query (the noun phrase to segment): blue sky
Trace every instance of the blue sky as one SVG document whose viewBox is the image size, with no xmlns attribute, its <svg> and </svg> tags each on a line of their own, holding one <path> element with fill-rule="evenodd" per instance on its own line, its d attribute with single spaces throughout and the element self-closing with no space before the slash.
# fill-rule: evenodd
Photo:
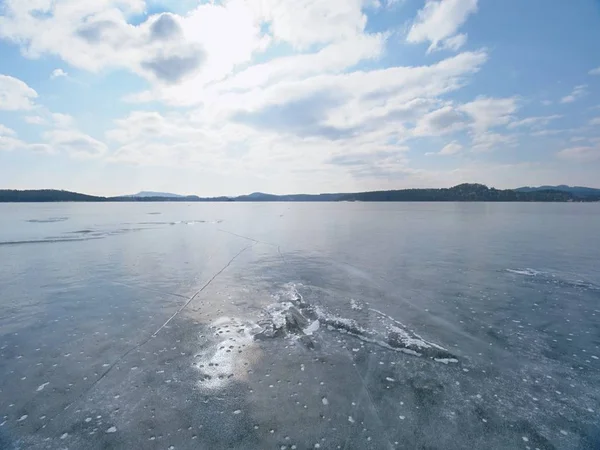
<svg viewBox="0 0 600 450">
<path fill-rule="evenodd" d="M 251 192 L 331 192 L 418 187 L 445 187 L 464 182 L 478 182 L 501 188 L 547 184 L 600 185 L 600 3 L 596 0 L 392 0 L 236 0 L 205 2 L 186 0 L 0 0 L 0 188 L 56 188 L 108 195 L 154 190 L 205 195 L 232 195 Z"/>
</svg>

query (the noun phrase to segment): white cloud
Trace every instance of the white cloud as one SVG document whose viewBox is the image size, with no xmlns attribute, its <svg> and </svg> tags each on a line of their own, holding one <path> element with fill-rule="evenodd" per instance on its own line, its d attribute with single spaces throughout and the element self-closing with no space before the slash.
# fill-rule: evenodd
<svg viewBox="0 0 600 450">
<path fill-rule="evenodd" d="M 57 55 L 72 66 L 94 72 L 109 68 L 125 68 L 159 84 L 171 85 L 193 79 L 196 88 L 229 75 L 235 67 L 249 62 L 254 54 L 265 50 L 270 44 L 279 42 L 291 45 L 294 49 L 307 50 L 317 46 L 350 42 L 357 43 L 366 36 L 364 32 L 367 19 L 362 10 L 364 4 L 362 0 L 333 0 L 326 2 L 303 0 L 291 4 L 284 0 L 231 0 L 220 3 L 203 3 L 184 16 L 167 13 L 152 15 L 141 23 L 133 25 L 128 22 L 129 15 L 142 13 L 145 8 L 144 0 L 103 0 L 92 2 L 77 2 L 70 0 L 47 1 L 34 3 L 17 0 L 6 0 L 5 15 L 0 17 L 0 36 L 19 44 L 26 57 L 37 58 L 45 54 Z M 260 26 L 265 24 L 269 25 L 267 34 Z M 38 33 L 42 27 L 46 32 Z"/>
<path fill-rule="evenodd" d="M 27 84 L 19 79 L 6 75 L 0 74 L 0 110 L 16 111 L 19 110 L 29 110 L 35 107 L 34 102 L 38 95 L 36 91 L 28 86 Z"/>
<path fill-rule="evenodd" d="M 517 98 L 480 98 L 460 104 L 447 97 L 468 84 L 488 58 L 486 51 L 465 52 L 420 66 L 393 67 L 383 58 L 391 33 L 367 33 L 365 9 L 378 7 L 376 1 L 346 0 L 289 2 L 282 0 L 229 0 L 196 4 L 184 15 L 167 13 L 143 16 L 143 0 L 99 0 L 95 2 L 64 0 L 33 2 L 6 0 L 6 15 L 0 18 L 0 36 L 15 41 L 27 57 L 57 56 L 65 62 L 64 66 L 95 72 L 117 69 L 130 71 L 148 80 L 147 91 L 127 96 L 131 102 L 163 102 L 162 108 L 150 104 L 117 120 L 103 137 L 92 137 L 77 129 L 72 116 L 50 112 L 42 107 L 24 121 L 47 126 L 41 144 L 11 144 L 13 148 L 47 149 L 77 157 L 98 157 L 113 162 L 184 167 L 215 175 L 280 183 L 277 190 L 295 190 L 292 183 L 302 181 L 304 187 L 333 189 L 338 185 L 405 179 L 436 180 L 434 175 L 410 167 L 408 147 L 418 137 L 445 136 L 447 144 L 437 154 L 450 155 L 471 149 L 483 151 L 502 145 L 514 145 L 515 137 L 503 134 L 497 128 L 536 127 L 529 117 L 516 122 Z M 408 34 L 411 42 L 430 42 L 430 51 L 446 49 L 458 53 L 468 39 L 459 29 L 477 8 L 477 0 L 427 1 Z M 453 134 L 466 130 L 473 144 L 464 149 Z M 57 68 L 54 75 L 65 76 L 67 72 Z M 268 48 L 274 51 L 254 58 Z"/>
<path fill-rule="evenodd" d="M 561 98 L 560 102 L 564 104 L 565 103 L 571 103 L 583 97 L 588 93 L 587 89 L 587 85 L 583 84 L 585 85 L 580 85 L 576 86 L 570 94 Z"/>
<path fill-rule="evenodd" d="M 456 141 L 452 141 L 443 147 L 443 148 L 436 154 L 445 156 L 454 155 L 460 152 L 463 148 L 461 144 Z"/>
<path fill-rule="evenodd" d="M 15 136 L 16 134 L 16 132 L 12 129 L 2 124 L 0 124 L 0 137 Z"/>
<path fill-rule="evenodd" d="M 487 152 L 498 146 L 507 147 L 512 147 L 517 144 L 517 140 L 515 136 L 511 135 L 497 133 L 487 131 L 489 132 L 478 133 L 474 134 L 473 137 L 471 149 L 476 152 Z"/>
<path fill-rule="evenodd" d="M 354 180 L 380 179 L 413 176 L 415 170 L 408 167 L 405 141 L 414 135 L 414 126 L 424 134 L 446 133 L 440 96 L 460 89 L 488 58 L 484 52 L 466 52 L 428 66 L 391 68 L 346 73 L 335 70 L 321 74 L 315 73 L 313 68 L 291 71 L 286 70 L 287 63 L 294 63 L 294 57 L 285 58 L 286 64 L 275 61 L 262 67 L 258 74 L 270 73 L 267 77 L 251 76 L 245 71 L 231 78 L 211 85 L 198 93 L 183 89 L 183 85 L 154 91 L 150 96 L 161 94 L 161 100 L 177 105 L 198 106 L 188 112 L 166 113 L 138 111 L 116 121 L 114 128 L 105 134 L 115 151 L 107 156 L 113 162 L 166 166 L 192 166 L 234 177 L 263 177 L 271 183 L 276 172 L 282 190 L 293 190 L 292 180 L 308 180 L 316 190 L 319 182 L 333 190 L 332 184 L 349 176 Z M 327 183 L 315 179 L 320 172 L 330 174 Z M 456 112 L 467 123 L 467 114 Z M 447 127 L 459 129 L 450 122 Z M 419 122 L 424 115 L 427 120 Z"/>
<path fill-rule="evenodd" d="M 549 116 L 538 116 L 530 117 L 523 119 L 511 122 L 508 126 L 509 129 L 513 129 L 521 127 L 526 127 L 537 128 L 548 125 L 551 121 L 564 117 L 561 115 L 551 115 Z"/>
<path fill-rule="evenodd" d="M 553 129 L 551 130 L 543 130 L 535 131 L 530 134 L 533 136 L 539 137 L 548 136 L 552 136 L 560 134 L 565 132 L 567 130 Z"/>
<path fill-rule="evenodd" d="M 450 106 L 444 106 L 444 107 L 426 114 L 419 119 L 413 131 L 415 136 L 437 136 L 452 133 L 466 128 L 469 122 L 468 118 L 462 113 Z"/>
<path fill-rule="evenodd" d="M 70 115 L 69 114 L 57 113 L 53 113 L 50 115 L 53 123 L 57 128 L 68 128 L 72 126 L 74 122 L 74 118 Z"/>
<path fill-rule="evenodd" d="M 46 144 L 33 144 L 27 143 L 18 138 L 17 133 L 12 129 L 0 124 L 0 151 L 15 151 L 24 150 L 36 152 L 46 152 L 50 154 L 51 150 Z"/>
<path fill-rule="evenodd" d="M 598 117 L 591 119 L 589 122 L 589 124 L 594 126 L 596 125 L 600 126 L 600 117 Z"/>
<path fill-rule="evenodd" d="M 12 135 L 4 134 L 0 134 L 0 151 L 13 151 L 24 147 L 24 143 Z"/>
<path fill-rule="evenodd" d="M 24 121 L 29 124 L 38 125 L 43 125 L 47 123 L 45 119 L 43 117 L 39 116 L 26 116 L 25 118 L 24 116 Z"/>
<path fill-rule="evenodd" d="M 332 0 L 328 1 L 314 0 L 296 0 L 291 4 L 282 0 L 250 0 L 250 4 L 258 18 L 270 23 L 273 40 L 287 43 L 296 49 L 304 50 L 315 44 L 325 44 L 347 40 L 363 33 L 368 17 L 361 11 L 365 3 L 361 0 Z"/>
<path fill-rule="evenodd" d="M 467 40 L 467 34 L 458 34 L 446 39 L 441 43 L 439 48 L 448 50 L 457 51 L 465 45 Z"/>
<path fill-rule="evenodd" d="M 53 71 L 50 76 L 50 79 L 54 79 L 64 77 L 68 77 L 68 73 L 63 70 L 64 69 L 58 68 L 54 70 Z"/>
<path fill-rule="evenodd" d="M 473 101 L 460 106 L 458 110 L 464 112 L 473 118 L 473 127 L 476 132 L 483 132 L 491 128 L 498 126 L 505 125 L 511 121 L 515 112 L 518 109 L 517 98 L 513 97 L 507 98 L 499 98 L 479 97 Z"/>
<path fill-rule="evenodd" d="M 593 69 L 589 71 L 589 75 L 600 75 L 600 67 Z"/>
<path fill-rule="evenodd" d="M 49 146 L 56 151 L 63 152 L 73 157 L 80 158 L 92 158 L 101 156 L 107 152 L 107 146 L 103 143 L 82 132 L 75 130 L 65 130 L 57 129 L 44 133 L 43 136 Z"/>
<path fill-rule="evenodd" d="M 574 147 L 565 149 L 558 152 L 557 156 L 562 159 L 571 161 L 576 162 L 589 162 L 600 161 L 600 147 L 583 146 L 581 147 Z"/>
<path fill-rule="evenodd" d="M 166 14 L 153 16 L 138 26 L 130 25 L 126 18 L 131 14 L 144 12 L 144 0 L 102 0 L 91 2 L 79 2 L 67 0 L 36 2 L 24 2 L 20 0 L 6 0 L 4 16 L 0 16 L 0 36 L 13 41 L 21 46 L 22 51 L 27 57 L 36 58 L 46 54 L 57 55 L 72 66 L 95 72 L 107 68 L 126 68 L 151 80 L 166 83 L 178 81 L 201 67 L 204 60 L 204 52 L 199 44 L 187 41 L 176 32 L 180 29 L 177 18 Z"/>
<path fill-rule="evenodd" d="M 477 12 L 477 0 L 426 0 L 425 6 L 418 12 L 417 17 L 411 27 L 407 36 L 407 41 L 412 43 L 431 42 L 428 52 L 445 48 L 455 50 L 461 47 L 466 41 L 466 35 L 456 35 L 457 31 L 466 21 L 469 15 Z"/>
</svg>

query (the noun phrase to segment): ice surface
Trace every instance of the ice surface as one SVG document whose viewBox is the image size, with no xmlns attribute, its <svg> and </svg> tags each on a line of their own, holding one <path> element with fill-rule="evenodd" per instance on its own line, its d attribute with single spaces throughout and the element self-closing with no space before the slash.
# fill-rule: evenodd
<svg viewBox="0 0 600 450">
<path fill-rule="evenodd" d="M 202 388 L 210 390 L 224 388 L 230 381 L 242 379 L 246 372 L 245 365 L 252 356 L 254 337 L 260 329 L 256 324 L 245 322 L 239 319 L 228 317 L 222 317 L 212 322 L 210 329 L 214 335 L 201 339 L 205 345 L 196 356 L 194 366 L 200 373 L 200 379 L 199 384 Z"/>
<path fill-rule="evenodd" d="M 569 212 L 580 205 L 567 205 L 553 218 L 567 217 L 577 233 L 551 232 L 551 219 L 539 241 L 539 220 L 523 213 L 514 222 L 499 213 L 509 205 L 429 205 L 416 213 L 387 208 L 413 208 L 419 205 L 371 205 L 359 215 L 338 205 L 311 213 L 312 205 L 253 205 L 239 214 L 246 204 L 210 215 L 195 210 L 205 205 L 152 205 L 119 205 L 118 214 L 95 214 L 103 205 L 94 205 L 83 220 L 74 213 L 80 205 L 44 205 L 44 213 L 22 215 L 17 223 L 36 232 L 27 234 L 4 227 L 2 241 L 54 238 L 83 239 L 42 244 L 0 246 L 0 261 L 11 261 L 0 268 L 0 360 L 0 448 L 121 448 L 154 447 L 229 449 L 315 447 L 330 449 L 429 448 L 560 449 L 595 448 L 598 435 L 598 319 L 597 232 L 581 232 L 597 215 L 588 203 L 584 221 L 575 221 Z M 212 284 L 154 337 L 140 346 L 212 276 L 219 274 Z M 64 223 L 40 225 L 24 223 L 24 219 L 69 216 Z M 232 256 L 251 241 L 253 247 L 220 273 Z M 217 217 L 225 217 L 229 235 L 218 230 Z M 384 220 L 370 220 L 377 208 L 384 208 Z M 207 222 L 190 226 L 186 223 L 199 217 Z M 133 217 L 129 211 L 140 207 L 144 214 Z M 139 233 L 117 230 L 144 227 Z M 141 224 L 150 218 L 165 222 Z M 146 215 L 161 209 L 162 216 Z M 432 211 L 448 207 L 441 215 Z M 389 239 L 400 234 L 409 239 Z"/>
</svg>

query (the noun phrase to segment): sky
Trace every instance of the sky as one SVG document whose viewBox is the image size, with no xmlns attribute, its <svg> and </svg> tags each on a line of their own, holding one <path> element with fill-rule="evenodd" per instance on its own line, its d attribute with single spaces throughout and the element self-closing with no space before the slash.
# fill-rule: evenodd
<svg viewBox="0 0 600 450">
<path fill-rule="evenodd" d="M 253 192 L 290 193 L 344 192 L 421 187 L 447 187 L 471 181 L 499 188 L 549 184 L 600 186 L 600 0 L 231 0 L 215 1 L 169 0 L 0 0 L 0 188 L 19 189 L 57 188 L 99 195 L 127 194 L 147 190 L 204 195 L 235 195 Z"/>
</svg>

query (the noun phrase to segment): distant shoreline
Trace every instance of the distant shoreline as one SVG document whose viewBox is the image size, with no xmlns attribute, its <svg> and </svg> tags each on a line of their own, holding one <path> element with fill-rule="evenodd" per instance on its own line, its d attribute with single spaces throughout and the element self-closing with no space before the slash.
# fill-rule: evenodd
<svg viewBox="0 0 600 450">
<path fill-rule="evenodd" d="M 94 202 L 98 203 L 119 202 L 222 202 L 595 202 L 600 201 L 600 189 L 562 186 L 557 187 L 525 188 L 499 190 L 479 184 L 462 184 L 450 188 L 430 189 L 411 189 L 347 193 L 276 195 L 272 194 L 258 193 L 233 197 L 200 197 L 195 195 L 185 196 L 126 196 L 104 197 L 59 190 L 0 190 L 0 203 L 38 203 L 61 202 Z"/>
</svg>

